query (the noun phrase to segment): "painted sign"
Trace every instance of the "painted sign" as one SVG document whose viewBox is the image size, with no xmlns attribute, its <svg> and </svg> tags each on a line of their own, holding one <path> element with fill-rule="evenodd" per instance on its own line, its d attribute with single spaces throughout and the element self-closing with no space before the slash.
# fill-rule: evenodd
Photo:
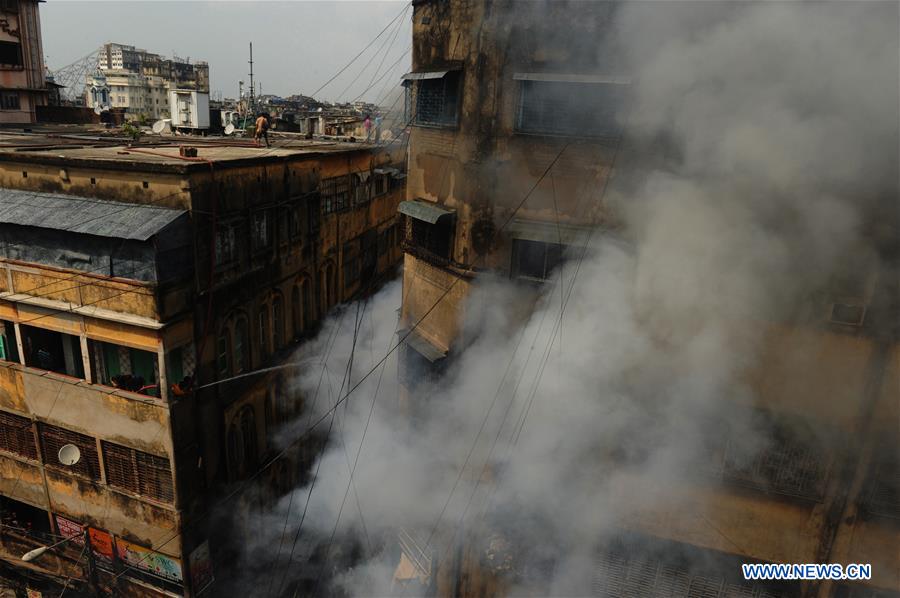
<svg viewBox="0 0 900 598">
<path fill-rule="evenodd" d="M 58 531 L 60 535 L 67 538 L 71 538 L 70 543 L 80 546 L 83 546 L 84 542 L 83 533 L 84 529 L 83 526 L 77 523 L 59 515 L 54 515 Z"/>
<path fill-rule="evenodd" d="M 91 550 L 97 566 L 109 571 L 115 571 L 114 566 L 115 554 L 112 536 L 104 531 L 92 528 L 88 528 L 88 532 L 91 546 Z"/>
<path fill-rule="evenodd" d="M 189 568 L 192 586 L 195 594 L 201 594 L 214 580 L 213 570 L 208 541 L 204 541 L 191 552 L 189 559 Z"/>
<path fill-rule="evenodd" d="M 183 579 L 181 563 L 178 559 L 172 558 L 126 541 L 116 537 L 115 541 L 117 557 L 124 563 L 136 569 L 176 583 L 182 583 Z"/>
</svg>

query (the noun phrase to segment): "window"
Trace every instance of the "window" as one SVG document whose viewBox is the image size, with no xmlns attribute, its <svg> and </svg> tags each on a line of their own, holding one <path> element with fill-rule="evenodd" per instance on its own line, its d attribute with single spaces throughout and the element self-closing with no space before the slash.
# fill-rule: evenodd
<svg viewBox="0 0 900 598">
<path fill-rule="evenodd" d="M 881 439 L 881 443 L 877 447 L 876 453 L 866 485 L 863 505 L 867 513 L 900 519 L 900 452 L 897 445 L 896 435 L 887 435 Z"/>
<path fill-rule="evenodd" d="M 31 422 L 28 418 L 0 411 L 0 450 L 37 461 L 37 452 Z"/>
<path fill-rule="evenodd" d="M 22 57 L 21 44 L 16 42 L 0 41 L 0 64 L 8 66 L 22 66 L 23 62 Z"/>
<path fill-rule="evenodd" d="M 217 228 L 215 248 L 216 266 L 218 268 L 231 264 L 238 259 L 236 238 L 237 236 L 236 232 L 237 226 L 234 224 L 223 224 Z"/>
<path fill-rule="evenodd" d="M 563 246 L 558 244 L 516 239 L 513 244 L 513 262 L 512 275 L 517 278 L 529 280 L 544 281 L 549 279 L 554 269 L 561 263 L 563 254 Z"/>
<path fill-rule="evenodd" d="M 373 182 L 373 195 L 378 196 L 387 193 L 389 185 L 389 178 L 390 178 L 388 174 L 375 174 Z"/>
<path fill-rule="evenodd" d="M 106 471 L 106 478 L 109 485 L 137 495 L 144 496 L 161 502 L 172 503 L 174 499 L 174 490 L 169 460 L 165 458 L 108 442 L 101 441 Z"/>
<path fill-rule="evenodd" d="M 88 436 L 44 423 L 39 425 L 39 432 L 42 458 L 45 465 L 65 469 L 94 480 L 101 480 L 99 460 L 95 440 Z M 80 451 L 81 455 L 79 461 L 70 466 L 60 463 L 58 457 L 59 450 L 67 444 L 75 445 Z"/>
<path fill-rule="evenodd" d="M 268 314 L 266 306 L 263 304 L 258 313 L 258 340 L 261 358 L 266 359 L 269 354 L 269 329 Z"/>
<path fill-rule="evenodd" d="M 344 244 L 342 255 L 342 266 L 345 287 L 351 286 L 358 280 L 360 273 L 360 264 L 357 247 L 358 247 L 358 241 L 352 241 Z"/>
<path fill-rule="evenodd" d="M 217 339 L 217 346 L 216 350 L 217 356 L 217 370 L 220 377 L 223 378 L 229 375 L 229 349 L 228 330 L 224 325 Z"/>
<path fill-rule="evenodd" d="M 302 233 L 302 225 L 301 208 L 299 204 L 290 207 L 288 211 L 288 219 L 289 223 L 288 228 L 289 234 L 289 238 L 293 240 L 300 240 Z"/>
<path fill-rule="evenodd" d="M 15 333 L 15 328 L 13 322 L 4 321 L 0 320 L 0 360 L 11 361 L 9 362 L 19 363 L 19 358 Z"/>
<path fill-rule="evenodd" d="M 0 109 L 5 110 L 20 110 L 20 101 L 18 92 L 11 92 L 8 91 L 0 93 Z"/>
<path fill-rule="evenodd" d="M 259 210 L 254 213 L 252 223 L 253 227 L 252 232 L 253 249 L 258 251 L 269 247 L 270 243 L 269 225 L 268 210 Z"/>
<path fill-rule="evenodd" d="M 272 320 L 273 324 L 272 331 L 274 349 L 277 350 L 282 346 L 284 323 L 284 313 L 283 302 L 280 296 L 276 295 L 273 299 L 272 304 Z"/>
<path fill-rule="evenodd" d="M 521 84 L 516 125 L 516 130 L 524 133 L 592 137 L 610 137 L 618 135 L 618 114 L 624 103 L 624 96 L 627 86 L 620 83 L 580 83 L 552 81 L 523 80 Z"/>
<path fill-rule="evenodd" d="M 8 13 L 18 13 L 18 0 L 0 0 L 0 11 Z"/>
<path fill-rule="evenodd" d="M 410 216 L 407 220 L 407 240 L 411 250 L 422 257 L 444 261 L 449 261 L 451 252 L 451 227 L 448 219 L 443 219 L 434 224 Z"/>
<path fill-rule="evenodd" d="M 458 120 L 460 75 L 460 71 L 451 71 L 441 77 L 417 80 L 415 107 L 416 108 L 415 123 L 435 126 L 455 126 Z"/>
<path fill-rule="evenodd" d="M 79 378 L 84 378 L 84 369 L 81 351 L 80 339 L 75 336 L 48 330 L 22 325 L 21 330 L 26 365 Z"/>
<path fill-rule="evenodd" d="M 346 175 L 323 180 L 321 184 L 322 208 L 324 214 L 328 214 L 343 211 L 350 207 L 350 189 L 349 176 Z"/>
<path fill-rule="evenodd" d="M 358 173 L 353 175 L 354 189 L 354 205 L 360 205 L 368 202 L 370 198 L 369 193 L 369 183 L 367 179 L 368 173 Z"/>
<path fill-rule="evenodd" d="M 239 373 L 250 370 L 250 366 L 249 360 L 250 356 L 250 350 L 248 340 L 248 327 L 246 318 L 242 317 L 236 320 L 234 327 L 234 360 L 235 374 Z"/>
<path fill-rule="evenodd" d="M 158 387 L 155 386 L 158 378 L 157 372 L 158 366 L 156 355 L 152 352 L 134 349 L 110 343 L 95 341 L 89 341 L 89 346 L 95 382 L 133 392 L 139 392 L 150 395 L 157 396 Z"/>
</svg>

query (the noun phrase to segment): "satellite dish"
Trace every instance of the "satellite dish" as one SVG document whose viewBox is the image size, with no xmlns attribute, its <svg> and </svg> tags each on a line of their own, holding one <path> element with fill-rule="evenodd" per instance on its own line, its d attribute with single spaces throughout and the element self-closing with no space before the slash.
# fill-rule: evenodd
<svg viewBox="0 0 900 598">
<path fill-rule="evenodd" d="M 102 108 L 99 104 L 95 106 L 93 110 L 95 114 L 100 115 L 102 111 Z"/>
<path fill-rule="evenodd" d="M 163 120 L 158 120 L 153 124 L 152 129 L 153 134 L 161 134 L 166 128 L 167 123 Z"/>
<path fill-rule="evenodd" d="M 65 444 L 59 449 L 58 456 L 58 461 L 64 465 L 70 466 L 75 464 L 79 461 L 81 456 L 80 449 L 76 446 L 72 444 Z"/>
<path fill-rule="evenodd" d="M 228 124 L 227 124 L 224 130 L 225 135 L 231 135 L 235 132 L 235 128 L 234 124 L 230 123 Z"/>
</svg>

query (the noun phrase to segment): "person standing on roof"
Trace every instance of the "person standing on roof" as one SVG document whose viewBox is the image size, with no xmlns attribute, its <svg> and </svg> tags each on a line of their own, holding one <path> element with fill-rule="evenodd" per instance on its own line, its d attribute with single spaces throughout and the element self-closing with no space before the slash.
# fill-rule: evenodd
<svg viewBox="0 0 900 598">
<path fill-rule="evenodd" d="M 366 114 L 364 121 L 364 128 L 366 136 L 366 142 L 370 141 L 372 126 L 372 122 L 369 114 Z"/>
<path fill-rule="evenodd" d="M 265 138 L 266 147 L 269 147 L 269 143 L 268 134 L 269 124 L 268 120 L 264 114 L 258 114 L 260 115 L 256 118 L 254 139 L 258 146 L 260 138 Z"/>
</svg>

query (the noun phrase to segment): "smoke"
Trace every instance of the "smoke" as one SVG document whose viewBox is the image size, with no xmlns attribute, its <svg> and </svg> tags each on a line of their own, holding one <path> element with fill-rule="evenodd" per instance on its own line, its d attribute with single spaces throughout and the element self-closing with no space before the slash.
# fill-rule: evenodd
<svg viewBox="0 0 900 598">
<path fill-rule="evenodd" d="M 746 460 L 765 448 L 774 434 L 768 423 L 735 407 L 758 399 L 745 374 L 760 360 L 767 325 L 808 319 L 810 298 L 846 269 L 848 257 L 874 258 L 878 203 L 895 198 L 897 146 L 897 7 L 887 3 L 677 3 L 624 3 L 616 13 L 609 43 L 634 81 L 623 125 L 627 139 L 617 159 L 617 179 L 603 200 L 624 219 L 615 239 L 600 230 L 569 249 L 566 262 L 539 291 L 501 277 L 482 276 L 468 300 L 466 328 L 472 341 L 438 381 L 420 380 L 402 403 L 396 351 L 380 368 L 377 363 L 395 341 L 401 286 L 394 283 L 362 305 L 346 306 L 302 352 L 323 359 L 328 368 L 312 367 L 294 383 L 306 411 L 284 430 L 284 439 L 294 438 L 372 371 L 334 412 L 334 422 L 313 481 L 291 491 L 253 525 L 257 533 L 245 549 L 246 591 L 259 591 L 273 579 L 299 584 L 299 595 L 339 591 L 361 596 L 389 594 L 397 559 L 396 532 L 403 528 L 441 560 L 456 556 L 462 538 L 477 538 L 471 557 L 496 570 L 512 569 L 507 590 L 579 596 L 589 591 L 593 552 L 602 539 L 616 530 L 689 512 L 703 525 L 703 505 L 682 503 L 675 489 L 710 466 L 710 447 L 725 421 Z M 308 496 L 308 508 L 291 565 L 287 558 Z M 860 397 L 835 395 L 822 400 L 858 401 Z M 729 551 L 740 552 L 721 531 Z M 362 442 L 352 484 L 347 484 Z M 585 39 L 588 52 L 601 43 Z"/>
</svg>

